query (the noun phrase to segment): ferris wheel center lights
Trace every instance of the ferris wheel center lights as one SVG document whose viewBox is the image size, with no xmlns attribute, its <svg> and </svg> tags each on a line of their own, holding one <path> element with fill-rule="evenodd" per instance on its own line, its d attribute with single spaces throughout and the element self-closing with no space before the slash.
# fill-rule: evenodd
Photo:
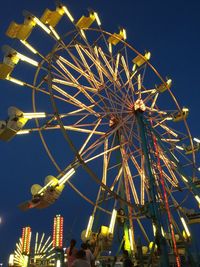
<svg viewBox="0 0 200 267">
<path fill-rule="evenodd" d="M 135 111 L 140 110 L 144 112 L 146 109 L 146 107 L 143 101 L 144 100 L 139 99 L 138 98 L 134 104 L 134 109 Z"/>
</svg>

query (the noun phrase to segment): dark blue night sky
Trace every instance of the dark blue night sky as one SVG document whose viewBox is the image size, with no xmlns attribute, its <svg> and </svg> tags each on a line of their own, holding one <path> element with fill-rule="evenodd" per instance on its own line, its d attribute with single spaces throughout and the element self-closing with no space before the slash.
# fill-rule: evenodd
<svg viewBox="0 0 200 267">
<path fill-rule="evenodd" d="M 145 0 L 136 1 L 132 0 L 87 0 L 83 1 L 79 0 L 62 1 L 66 5 L 77 20 L 83 13 L 87 14 L 87 8 L 92 8 L 97 11 L 101 19 L 103 28 L 109 32 L 117 32 L 119 25 L 127 29 L 128 42 L 139 51 L 149 50 L 152 54 L 151 63 L 163 77 L 169 76 L 173 81 L 173 86 L 172 90 L 180 105 L 188 107 L 190 111 L 188 123 L 193 136 L 200 138 L 199 116 L 200 94 L 200 48 L 200 20 L 199 16 L 200 10 L 200 2 L 196 0 L 187 1 L 175 0 L 162 1 L 156 0 L 149 1 Z M 31 210 L 24 213 L 17 208 L 18 204 L 30 198 L 30 188 L 33 183 L 43 183 L 43 178 L 49 174 L 56 175 L 56 171 L 49 160 L 37 134 L 27 136 L 19 136 L 8 143 L 0 142 L 0 162 L 1 168 L 0 177 L 1 181 L 0 194 L 0 215 L 1 219 L 0 230 L 0 262 L 6 262 L 21 234 L 22 227 L 30 225 L 34 233 L 37 231 L 51 234 L 54 215 L 61 213 L 64 217 L 65 242 L 73 236 L 78 239 L 81 230 L 86 226 L 91 207 L 72 191 L 69 187 L 65 188 L 61 198 L 52 206 L 43 210 Z M 1 2 L 0 30 L 0 45 L 8 44 L 13 46 L 17 43 L 4 35 L 9 23 L 13 20 L 19 23 L 23 22 L 22 10 L 27 10 L 40 17 L 46 7 L 53 10 L 55 6 L 53 0 L 20 0 L 16 1 L 9 0 Z M 31 94 L 24 89 L 6 81 L 1 81 L 0 96 L 0 119 L 5 119 L 7 115 L 8 106 L 17 106 L 25 110 L 31 110 Z M 45 51 L 46 44 L 41 37 L 34 41 Z M 66 153 L 61 146 L 58 156 L 64 155 L 70 157 L 71 153 Z M 33 78 L 31 70 L 26 78 L 31 82 Z M 68 31 L 70 22 L 66 20 L 66 27 L 63 33 Z M 197 160 L 200 166 L 200 156 Z M 1 53 L 1 62 L 4 57 Z"/>
</svg>

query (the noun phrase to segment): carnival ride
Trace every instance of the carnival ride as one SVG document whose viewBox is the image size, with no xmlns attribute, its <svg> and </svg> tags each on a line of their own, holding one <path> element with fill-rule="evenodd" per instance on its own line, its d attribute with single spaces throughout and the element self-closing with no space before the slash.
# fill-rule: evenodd
<svg viewBox="0 0 200 267">
<path fill-rule="evenodd" d="M 58 2 L 55 11 L 46 9 L 40 18 L 28 12 L 24 12 L 25 21 L 21 24 L 12 21 L 6 32 L 7 36 L 19 41 L 18 49 L 3 46 L 4 56 L 3 62 L 0 66 L 0 78 L 32 90 L 32 113 L 23 112 L 15 107 L 8 108 L 8 120 L 0 121 L 0 139 L 8 141 L 19 134 L 33 134 L 38 133 L 49 157 L 58 172 L 57 176 L 47 176 L 44 187 L 36 184 L 31 188 L 32 200 L 22 204 L 21 208 L 25 210 L 33 207 L 42 208 L 51 205 L 60 195 L 66 184 L 93 206 L 87 227 L 82 234 L 83 240 L 96 244 L 98 254 L 112 245 L 116 221 L 123 229 L 124 247 L 129 250 L 134 258 L 138 258 L 139 253 L 136 236 L 141 236 L 140 241 L 147 249 L 151 243 L 148 265 L 156 252 L 160 266 L 169 266 L 169 254 L 173 255 L 177 266 L 181 266 L 179 243 L 189 244 L 192 239 L 188 224 L 193 222 L 198 223 L 200 199 L 199 190 L 199 168 L 196 162 L 196 154 L 200 149 L 200 140 L 192 137 L 186 120 L 190 110 L 179 105 L 173 93 L 171 78 L 164 79 L 150 63 L 151 52 L 145 51 L 142 55 L 127 42 L 126 30 L 121 27 L 117 33 L 109 33 L 102 29 L 100 19 L 96 11 L 90 9 L 88 14 L 76 20 L 64 4 Z M 31 64 L 35 70 L 33 83 L 28 81 L 29 76 L 15 77 L 15 71 L 20 63 L 21 68 L 27 69 L 26 63 Z M 46 42 L 45 50 L 39 43 L 33 46 L 31 42 L 39 33 Z M 56 146 L 64 152 L 62 159 L 52 151 Z M 98 216 L 104 217 L 104 223 L 100 225 L 96 222 Z M 70 30 L 66 33 L 61 33 L 66 22 Z M 48 42 L 54 42 L 54 47 L 47 52 Z"/>
<path fill-rule="evenodd" d="M 18 243 L 16 243 L 16 247 L 14 251 L 14 254 L 12 254 L 11 253 L 9 266 L 30 266 L 30 262 L 33 265 L 38 265 L 42 261 L 50 261 L 55 258 L 55 252 L 52 250 L 54 249 L 52 245 L 53 241 L 50 235 L 47 239 L 44 232 L 40 237 L 39 233 L 36 233 L 34 240 L 32 240 L 32 242 L 27 243 L 28 247 L 27 246 L 28 250 L 24 250 L 23 245 L 24 247 L 24 241 L 22 237 L 20 238 Z M 27 229 L 29 227 L 27 227 L 23 229 Z"/>
<path fill-rule="evenodd" d="M 9 262 L 9 266 L 15 266 L 15 267 L 19 266 L 23 267 L 34 266 L 57 266 L 64 261 L 63 238 L 63 218 L 61 215 L 57 215 L 54 217 L 52 234 L 46 238 L 44 233 L 40 236 L 38 232 L 35 235 L 34 240 L 32 237 L 32 230 L 30 226 L 24 227 L 22 230 L 22 235 L 20 238 L 18 243 L 16 243 L 16 248 L 13 254 L 10 255 Z"/>
</svg>

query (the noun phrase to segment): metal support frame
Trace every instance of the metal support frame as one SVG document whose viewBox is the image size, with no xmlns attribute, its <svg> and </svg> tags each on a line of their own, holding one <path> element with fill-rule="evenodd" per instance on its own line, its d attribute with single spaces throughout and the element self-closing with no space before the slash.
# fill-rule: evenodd
<svg viewBox="0 0 200 267">
<path fill-rule="evenodd" d="M 152 172 L 150 155 L 148 149 L 147 135 L 146 128 L 143 118 L 143 112 L 139 110 L 138 109 L 135 113 L 138 125 L 141 141 L 141 146 L 145 159 L 145 167 L 147 175 L 149 178 L 149 189 L 150 193 L 152 210 L 151 214 L 151 218 L 157 229 L 156 234 L 155 241 L 160 251 L 160 267 L 167 267 L 169 266 L 169 262 L 167 244 L 165 239 L 162 235 L 161 230 L 161 217 L 159 207 L 156 199 L 156 195 L 155 178 Z"/>
</svg>

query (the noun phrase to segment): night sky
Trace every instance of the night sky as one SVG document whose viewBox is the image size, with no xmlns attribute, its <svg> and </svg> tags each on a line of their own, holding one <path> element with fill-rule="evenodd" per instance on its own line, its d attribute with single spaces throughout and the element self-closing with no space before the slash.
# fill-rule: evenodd
<svg viewBox="0 0 200 267">
<path fill-rule="evenodd" d="M 187 1 L 175 0 L 164 1 L 154 0 L 150 1 L 146 0 L 135 1 L 131 0 L 100 0 L 88 0 L 82 1 L 70 0 L 64 2 L 77 20 L 83 13 L 87 14 L 87 8 L 92 8 L 98 12 L 102 22 L 102 28 L 110 32 L 116 32 L 119 26 L 123 26 L 127 30 L 128 42 L 139 51 L 149 50 L 152 54 L 151 62 L 163 77 L 169 76 L 173 81 L 173 86 L 172 90 L 181 106 L 186 106 L 191 110 L 187 120 L 193 136 L 200 138 L 199 116 L 200 90 L 199 80 L 200 74 L 200 55 L 199 51 L 200 43 L 200 20 L 199 16 L 200 8 L 200 2 L 196 0 Z M 66 187 L 60 199 L 52 206 L 43 210 L 31 210 L 24 213 L 17 208 L 20 203 L 30 198 L 30 186 L 35 183 L 43 183 L 44 178 L 49 174 L 57 175 L 56 171 L 46 154 L 37 133 L 29 136 L 18 136 L 8 143 L 0 142 L 0 162 L 1 168 L 0 177 L 1 181 L 0 194 L 0 214 L 1 218 L 0 231 L 0 262 L 6 262 L 21 234 L 22 227 L 30 225 L 34 234 L 37 231 L 51 234 L 53 221 L 53 217 L 57 214 L 63 214 L 64 220 L 65 242 L 72 237 L 78 238 L 82 229 L 87 225 L 87 221 L 92 208 L 73 192 L 70 188 Z M 9 0 L 1 2 L 0 30 L 0 45 L 8 44 L 14 47 L 17 42 L 5 36 L 5 32 L 9 24 L 13 20 L 19 23 L 23 22 L 22 10 L 27 10 L 40 17 L 46 7 L 53 10 L 55 6 L 53 0 L 20 0 L 16 1 Z M 25 89 L 5 81 L 1 81 L 0 96 L 0 119 L 6 119 L 8 107 L 15 106 L 27 111 L 32 111 L 31 94 L 26 91 L 31 89 Z M 73 158 L 73 154 L 69 151 L 62 151 L 67 148 L 61 146 L 57 156 L 66 155 Z M 34 41 L 39 44 L 42 50 L 51 45 L 45 43 L 41 37 Z M 28 69 L 26 79 L 32 82 L 34 73 Z M 63 33 L 68 31 L 70 22 L 66 19 L 66 27 Z M 88 190 L 92 189 L 88 184 Z M 2 52 L 1 61 L 4 57 Z"/>
</svg>

